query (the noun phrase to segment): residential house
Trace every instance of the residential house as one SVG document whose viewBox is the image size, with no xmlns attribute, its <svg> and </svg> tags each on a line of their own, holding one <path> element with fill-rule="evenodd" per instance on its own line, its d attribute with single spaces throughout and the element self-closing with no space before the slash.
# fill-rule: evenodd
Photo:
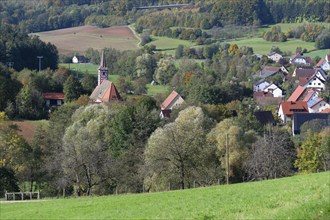
<svg viewBox="0 0 330 220">
<path fill-rule="evenodd" d="M 324 58 L 320 58 L 322 59 L 317 63 L 316 67 L 319 67 L 326 71 L 330 71 L 330 54 L 327 54 L 324 60 Z"/>
<path fill-rule="evenodd" d="M 310 66 L 306 66 L 302 67 L 299 67 L 295 68 L 294 73 L 293 71 L 292 77 L 297 79 L 302 78 L 313 77 L 311 76 L 315 75 L 325 81 L 327 78 L 327 74 L 323 69 L 319 68 L 314 68 Z"/>
<path fill-rule="evenodd" d="M 264 89 L 270 85 L 270 83 L 264 80 L 262 80 L 258 81 L 255 85 L 254 83 L 253 90 L 255 92 L 264 91 Z"/>
<path fill-rule="evenodd" d="M 184 102 L 184 100 L 176 91 L 172 91 L 172 93 L 165 99 L 161 105 L 161 109 L 160 116 L 162 118 L 166 117 L 170 117 L 170 114 L 173 109 L 173 108 L 177 108 L 181 106 Z"/>
<path fill-rule="evenodd" d="M 314 61 L 309 57 L 305 57 L 303 56 L 299 53 L 298 53 L 294 55 L 290 58 L 290 63 L 293 64 L 308 65 L 310 65 L 314 63 Z"/>
<path fill-rule="evenodd" d="M 284 82 L 285 78 L 285 77 L 288 73 L 288 70 L 283 66 L 279 67 L 271 66 L 264 66 L 263 68 L 258 75 L 255 75 L 255 78 L 260 78 L 264 79 L 268 77 L 275 76 L 273 75 L 280 74 L 282 77 Z"/>
<path fill-rule="evenodd" d="M 278 112 L 278 115 L 284 124 L 291 120 L 293 114 L 295 113 L 299 113 L 303 112 L 307 113 L 309 112 L 308 109 L 307 102 L 303 101 L 294 102 L 292 101 L 288 101 L 284 102 L 281 102 L 280 105 Z"/>
<path fill-rule="evenodd" d="M 89 60 L 85 57 L 83 56 L 79 56 L 77 55 L 72 58 L 72 63 L 87 63 L 88 61 Z"/>
<path fill-rule="evenodd" d="M 321 98 L 319 96 L 320 91 L 316 89 L 308 88 L 306 88 L 302 86 L 298 86 L 294 92 L 292 94 L 287 101 L 297 102 L 298 101 L 303 101 L 307 102 L 308 109 L 310 113 L 315 113 L 320 112 L 325 109 L 328 108 L 330 108 L 330 105 L 327 103 Z"/>
<path fill-rule="evenodd" d="M 272 52 L 272 53 L 267 55 L 267 57 L 271 60 L 275 62 L 279 62 L 283 57 L 282 55 L 278 53 Z"/>
<path fill-rule="evenodd" d="M 273 83 L 271 84 L 265 88 L 264 89 L 263 91 L 266 92 L 268 92 L 272 94 L 274 98 L 275 97 L 282 97 L 282 93 L 283 93 L 282 89 L 278 87 L 278 86 Z"/>
<path fill-rule="evenodd" d="M 45 105 L 48 107 L 53 106 L 59 106 L 63 104 L 64 104 L 64 93 L 57 93 L 53 92 L 49 92 L 47 93 L 42 93 L 42 96 L 45 101 Z"/>
<path fill-rule="evenodd" d="M 330 126 L 330 113 L 317 113 L 311 114 L 301 113 L 297 113 L 293 115 L 292 124 L 292 134 L 295 135 L 300 134 L 301 127 L 304 123 L 312 120 L 319 119 L 323 126 Z"/>
<path fill-rule="evenodd" d="M 278 106 L 282 100 L 282 98 L 280 97 L 273 97 L 273 94 L 269 92 L 266 92 L 263 91 L 259 92 L 254 92 L 254 99 L 259 106 L 264 107 L 272 105 Z"/>
<path fill-rule="evenodd" d="M 299 85 L 304 86 L 302 87 L 309 88 L 318 89 L 322 91 L 325 89 L 325 80 L 324 80 L 319 77 L 315 75 L 311 76 L 313 77 L 300 77 L 299 80 Z"/>
</svg>

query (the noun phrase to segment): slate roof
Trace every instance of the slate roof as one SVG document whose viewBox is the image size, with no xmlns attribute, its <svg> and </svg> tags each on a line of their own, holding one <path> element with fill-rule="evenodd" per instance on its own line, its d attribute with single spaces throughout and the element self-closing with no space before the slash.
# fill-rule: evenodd
<svg viewBox="0 0 330 220">
<path fill-rule="evenodd" d="M 96 87 L 90 97 L 90 99 L 91 99 L 96 102 L 109 102 L 113 100 L 122 100 L 122 99 L 114 84 L 111 81 L 107 80 L 103 80 L 101 84 Z"/>
<path fill-rule="evenodd" d="M 49 92 L 47 93 L 42 93 L 42 95 L 43 99 L 48 100 L 64 100 L 64 93 L 57 93 L 53 92 Z"/>
<path fill-rule="evenodd" d="M 261 71 L 260 73 L 260 77 L 265 78 L 271 76 L 275 74 L 281 70 L 281 67 L 265 66 Z"/>
<path fill-rule="evenodd" d="M 293 119 L 292 128 L 294 134 L 299 134 L 301 126 L 306 122 L 309 121 L 316 119 L 320 119 L 323 125 L 328 126 L 330 126 L 330 113 L 296 113 L 293 115 Z"/>
<path fill-rule="evenodd" d="M 261 124 L 265 125 L 271 123 L 269 124 L 274 124 L 275 122 L 273 115 L 271 111 L 257 111 L 259 112 L 255 112 L 254 114 L 256 118 Z"/>
</svg>

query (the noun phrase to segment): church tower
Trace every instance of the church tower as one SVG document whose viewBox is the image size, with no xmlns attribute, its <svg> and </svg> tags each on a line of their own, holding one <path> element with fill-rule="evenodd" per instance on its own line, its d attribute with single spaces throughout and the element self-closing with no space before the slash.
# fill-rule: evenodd
<svg viewBox="0 0 330 220">
<path fill-rule="evenodd" d="M 100 85 L 101 84 L 103 80 L 108 80 L 108 68 L 106 64 L 106 62 L 104 50 L 102 50 L 101 60 L 100 65 L 98 69 L 98 85 Z"/>
</svg>

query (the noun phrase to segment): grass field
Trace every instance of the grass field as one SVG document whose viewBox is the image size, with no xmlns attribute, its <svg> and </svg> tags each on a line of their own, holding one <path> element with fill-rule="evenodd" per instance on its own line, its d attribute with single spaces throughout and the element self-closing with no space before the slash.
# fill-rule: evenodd
<svg viewBox="0 0 330 220">
<path fill-rule="evenodd" d="M 330 191 L 330 172 L 324 172 L 325 173 L 312 174 L 259 182 L 236 184 L 225 186 L 218 186 L 180 191 L 163 192 L 159 193 L 135 194 L 113 196 L 91 197 L 64 199 L 52 199 L 36 202 L 0 203 L 1 220 L 10 219 L 322 219 L 330 219 L 330 203 L 329 199 Z"/>
<path fill-rule="evenodd" d="M 100 50 L 104 48 L 108 48 L 111 47 L 122 51 L 125 50 L 133 50 L 138 49 L 137 44 L 139 41 L 135 36 L 131 30 L 126 26 L 117 26 L 106 28 L 100 28 L 92 26 L 79 26 L 81 27 L 76 27 L 44 32 L 35 33 L 33 34 L 39 36 L 41 40 L 55 44 L 60 54 L 71 55 L 77 53 L 82 54 L 89 48 Z"/>
<path fill-rule="evenodd" d="M 152 36 L 153 41 L 152 41 L 146 45 L 155 45 L 157 50 L 160 50 L 166 52 L 167 54 L 171 54 L 174 55 L 176 49 L 180 44 L 186 46 L 186 47 L 190 47 L 194 45 L 193 43 L 189 41 L 171 38 L 165 37 Z"/>
<path fill-rule="evenodd" d="M 236 43 L 239 47 L 244 46 L 246 46 L 253 47 L 254 53 L 261 54 L 269 54 L 272 46 L 276 46 L 280 48 L 282 52 L 286 52 L 291 51 L 293 55 L 294 53 L 295 55 L 296 48 L 299 47 L 305 48 L 309 50 L 315 49 L 314 44 L 316 43 L 312 42 L 305 42 L 301 40 L 295 39 L 290 39 L 289 38 L 287 42 L 268 42 L 261 38 L 252 38 L 248 39 L 244 39 L 231 42 L 232 43 Z"/>
<path fill-rule="evenodd" d="M 148 95 L 153 96 L 157 94 L 167 94 L 170 89 L 168 86 L 162 85 L 151 85 L 149 84 L 147 85 Z"/>
</svg>

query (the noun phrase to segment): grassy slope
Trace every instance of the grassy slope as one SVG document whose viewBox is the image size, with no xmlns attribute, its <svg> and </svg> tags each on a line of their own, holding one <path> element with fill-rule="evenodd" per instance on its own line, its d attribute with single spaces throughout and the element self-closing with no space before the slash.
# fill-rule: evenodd
<svg viewBox="0 0 330 220">
<path fill-rule="evenodd" d="M 148 94 L 148 95 L 153 96 L 157 94 L 161 94 L 161 93 L 165 94 L 168 93 L 169 89 L 170 89 L 169 86 L 163 85 L 153 85 L 147 84 Z"/>
<path fill-rule="evenodd" d="M 36 202 L 1 204 L 0 207 L 1 219 L 117 219 L 228 219 L 330 219 L 330 172 L 298 176 L 268 181 L 201 188 L 189 190 L 144 194 L 139 194 L 72 199 L 64 199 Z"/>
<path fill-rule="evenodd" d="M 176 39 L 165 37 L 152 36 L 153 41 L 152 41 L 146 45 L 155 45 L 157 50 L 162 50 L 167 53 L 170 54 L 174 55 L 176 49 L 180 44 L 186 46 L 186 47 L 190 47 L 194 45 L 192 42 L 184 40 Z"/>
<path fill-rule="evenodd" d="M 255 53 L 262 54 L 268 54 L 272 46 L 278 46 L 281 50 L 285 52 L 290 51 L 294 54 L 297 47 L 301 47 L 310 50 L 315 49 L 315 42 L 307 42 L 297 39 L 290 39 L 286 42 L 268 42 L 262 39 L 262 34 L 267 31 L 271 30 L 272 26 L 280 26 L 282 31 L 283 32 L 287 32 L 290 28 L 293 29 L 303 25 L 305 23 L 281 23 L 279 24 L 271 25 L 268 27 L 262 28 L 258 28 L 255 34 L 256 36 L 254 37 L 239 39 L 231 42 L 235 43 L 239 46 L 248 46 L 253 47 Z M 316 56 L 325 57 L 325 54 L 329 53 L 330 50 L 318 50 L 306 55 L 313 58 Z M 320 24 L 330 28 L 330 23 L 319 22 L 315 24 Z"/>
</svg>

